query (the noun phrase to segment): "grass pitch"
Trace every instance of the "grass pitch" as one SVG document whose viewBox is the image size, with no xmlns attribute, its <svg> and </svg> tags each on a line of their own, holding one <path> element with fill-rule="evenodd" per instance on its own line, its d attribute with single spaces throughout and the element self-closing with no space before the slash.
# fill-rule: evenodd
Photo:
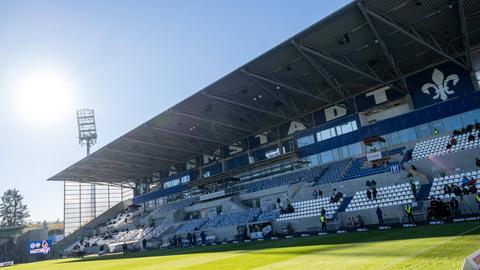
<svg viewBox="0 0 480 270">
<path fill-rule="evenodd" d="M 170 250 L 161 250 L 132 254 L 125 256 L 111 256 L 74 259 L 57 260 L 13 266 L 8 270 L 128 270 L 179 269 L 219 269 L 223 270 L 236 269 L 330 269 L 334 270 L 353 269 L 359 270 L 364 269 L 427 269 L 460 269 L 465 256 L 480 248 L 480 222 L 425 226 L 410 228 L 398 228 L 386 231 L 373 231 L 362 233 L 350 233 L 339 235 L 333 234 L 325 236 L 287 239 L 194 248 L 186 248 Z"/>
</svg>

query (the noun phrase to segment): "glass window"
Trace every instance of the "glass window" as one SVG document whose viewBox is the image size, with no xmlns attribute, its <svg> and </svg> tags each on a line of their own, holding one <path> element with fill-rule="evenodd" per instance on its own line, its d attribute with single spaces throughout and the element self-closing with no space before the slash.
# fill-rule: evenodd
<svg viewBox="0 0 480 270">
<path fill-rule="evenodd" d="M 413 128 L 407 128 L 409 129 L 405 129 L 398 132 L 400 139 L 401 143 L 404 143 L 416 140 L 417 138 L 417 134 L 416 136 L 415 129 Z"/>
<path fill-rule="evenodd" d="M 455 129 L 461 128 L 463 125 L 459 115 L 455 115 L 444 119 L 443 120 L 444 127 L 446 131 L 452 131 Z"/>
<path fill-rule="evenodd" d="M 341 126 L 342 134 L 348 133 L 353 131 L 352 127 L 352 123 L 350 122 L 346 124 Z"/>
<path fill-rule="evenodd" d="M 463 121 L 463 125 L 466 126 L 470 124 L 474 124 L 475 122 L 475 120 L 480 121 L 480 109 L 476 109 L 478 110 L 469 111 L 461 114 L 461 117 Z"/>
<path fill-rule="evenodd" d="M 190 175 L 186 175 L 181 177 L 181 182 L 182 184 L 186 183 L 190 181 Z"/>
<path fill-rule="evenodd" d="M 350 156 L 353 156 L 358 155 L 363 153 L 362 147 L 361 143 L 357 143 L 349 145 L 348 144 L 348 148 L 349 150 Z"/>
<path fill-rule="evenodd" d="M 332 150 L 333 160 L 338 160 L 342 159 L 340 157 L 339 149 L 337 148 Z"/>
<path fill-rule="evenodd" d="M 399 132 L 395 132 L 391 133 L 389 137 L 389 141 L 390 145 L 396 145 L 401 143 L 400 137 L 398 133 Z"/>
<path fill-rule="evenodd" d="M 315 142 L 314 137 L 313 135 L 309 135 L 302 137 L 298 138 L 297 143 L 299 148 L 300 147 L 301 147 L 309 145 L 314 143 Z"/>
<path fill-rule="evenodd" d="M 333 156 L 332 151 L 325 151 L 327 152 L 323 152 L 320 154 L 322 162 L 323 163 L 325 164 L 326 163 L 333 161 Z"/>
<path fill-rule="evenodd" d="M 348 158 L 350 155 L 348 150 L 348 146 L 344 146 L 340 148 L 340 151 L 342 158 Z"/>
<path fill-rule="evenodd" d="M 320 131 L 320 134 L 319 132 L 320 136 L 319 141 L 325 140 L 331 138 L 330 130 L 326 129 L 328 130 L 324 130 Z"/>
<path fill-rule="evenodd" d="M 357 130 L 358 129 L 357 125 L 357 121 L 355 120 L 356 121 L 352 121 L 351 123 L 352 127 L 352 130 Z"/>
<path fill-rule="evenodd" d="M 331 137 L 333 137 L 337 136 L 335 129 L 335 127 L 331 128 L 330 127 L 330 131 Z"/>
<path fill-rule="evenodd" d="M 314 166 L 319 165 L 319 161 L 317 155 L 315 154 L 316 155 L 312 155 L 305 158 L 306 160 L 310 162 L 309 166 Z"/>
<path fill-rule="evenodd" d="M 416 127 L 416 133 L 419 138 L 422 138 L 431 136 L 433 133 L 430 132 L 430 129 L 428 124 L 424 124 Z"/>
</svg>

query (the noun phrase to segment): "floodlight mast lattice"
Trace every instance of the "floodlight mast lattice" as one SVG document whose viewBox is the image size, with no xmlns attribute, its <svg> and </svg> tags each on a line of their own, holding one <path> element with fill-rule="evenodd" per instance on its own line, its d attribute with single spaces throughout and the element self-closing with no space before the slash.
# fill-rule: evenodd
<svg viewBox="0 0 480 270">
<path fill-rule="evenodd" d="M 79 136 L 78 135 L 79 140 L 79 144 L 83 147 L 85 145 L 87 149 L 87 156 L 90 155 L 90 151 L 92 146 L 96 143 L 97 137 L 95 118 L 94 109 L 78 109 L 77 112 L 77 120 Z"/>
</svg>

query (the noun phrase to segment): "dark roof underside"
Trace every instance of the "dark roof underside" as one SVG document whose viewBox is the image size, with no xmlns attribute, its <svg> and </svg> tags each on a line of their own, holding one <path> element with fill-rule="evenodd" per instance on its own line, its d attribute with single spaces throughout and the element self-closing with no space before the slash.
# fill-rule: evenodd
<svg viewBox="0 0 480 270">
<path fill-rule="evenodd" d="M 438 63 L 452 61 L 471 70 L 469 52 L 480 44 L 480 0 L 453 1 L 449 0 L 371 0 L 352 3 L 348 5 L 191 96 L 54 176 L 48 180 L 122 183 L 131 182 L 196 157 L 205 152 L 210 151 L 271 127 L 384 85 L 391 85 L 394 81 L 398 91 L 406 91 L 404 77 Z"/>
</svg>

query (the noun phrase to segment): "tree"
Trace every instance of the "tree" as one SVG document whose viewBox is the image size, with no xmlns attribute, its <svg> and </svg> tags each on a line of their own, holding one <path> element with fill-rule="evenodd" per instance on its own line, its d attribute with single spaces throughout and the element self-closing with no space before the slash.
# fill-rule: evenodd
<svg viewBox="0 0 480 270">
<path fill-rule="evenodd" d="M 18 190 L 14 189 L 10 189 L 5 191 L 3 195 L 0 199 L 0 227 L 8 227 L 21 225 L 25 224 L 26 220 L 30 215 L 27 207 L 23 202 L 23 197 Z"/>
</svg>

